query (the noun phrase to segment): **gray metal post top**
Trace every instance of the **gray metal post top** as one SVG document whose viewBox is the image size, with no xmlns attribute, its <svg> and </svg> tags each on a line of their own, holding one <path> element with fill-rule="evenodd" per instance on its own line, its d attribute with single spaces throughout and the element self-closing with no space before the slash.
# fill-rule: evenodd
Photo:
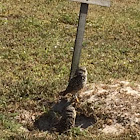
<svg viewBox="0 0 140 140">
<path fill-rule="evenodd" d="M 82 3 L 93 4 L 97 5 L 110 7 L 110 0 L 69 0 L 72 1 L 81 2 Z"/>
<path fill-rule="evenodd" d="M 86 22 L 86 18 L 88 10 L 88 6 L 89 4 L 93 4 L 102 6 L 106 6 L 109 7 L 110 5 L 110 1 L 108 0 L 69 0 L 72 1 L 81 2 L 81 5 L 79 14 L 79 18 L 77 30 L 76 38 L 75 42 L 73 55 L 72 60 L 71 69 L 69 81 L 74 77 L 76 71 L 79 66 L 81 52 L 82 48 L 82 44 L 84 35 L 85 26 Z"/>
</svg>

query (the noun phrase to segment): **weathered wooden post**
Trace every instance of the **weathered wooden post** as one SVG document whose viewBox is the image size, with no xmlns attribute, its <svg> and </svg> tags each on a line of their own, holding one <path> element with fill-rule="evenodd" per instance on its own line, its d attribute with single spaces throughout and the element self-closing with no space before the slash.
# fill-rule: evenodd
<svg viewBox="0 0 140 140">
<path fill-rule="evenodd" d="M 110 1 L 108 0 L 71 0 L 69 1 L 74 1 L 81 2 L 81 5 L 79 14 L 79 18 L 77 32 L 75 43 L 73 55 L 72 60 L 71 69 L 69 81 L 72 77 L 73 78 L 74 75 L 79 65 L 80 58 L 82 46 L 83 39 L 84 35 L 86 20 L 86 18 L 88 10 L 88 4 L 93 4 L 98 5 L 105 6 L 109 7 L 110 5 Z"/>
</svg>

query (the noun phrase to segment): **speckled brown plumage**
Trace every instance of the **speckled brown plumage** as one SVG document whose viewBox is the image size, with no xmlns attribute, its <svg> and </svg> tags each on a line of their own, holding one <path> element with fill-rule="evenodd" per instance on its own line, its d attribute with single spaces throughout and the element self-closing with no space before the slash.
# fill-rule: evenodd
<svg viewBox="0 0 140 140">
<path fill-rule="evenodd" d="M 75 108 L 71 105 L 69 105 L 69 106 L 65 108 L 64 112 L 60 121 L 58 127 L 60 133 L 63 132 L 64 132 L 70 129 L 75 126 L 75 122 L 76 114 Z"/>
<path fill-rule="evenodd" d="M 70 93 L 74 95 L 75 94 L 81 90 L 86 85 L 87 81 L 87 71 L 85 67 L 81 67 L 83 68 L 78 68 L 76 72 L 74 77 L 70 80 L 68 85 L 66 89 L 63 93 L 63 97 L 64 96 L 68 93 Z"/>
</svg>

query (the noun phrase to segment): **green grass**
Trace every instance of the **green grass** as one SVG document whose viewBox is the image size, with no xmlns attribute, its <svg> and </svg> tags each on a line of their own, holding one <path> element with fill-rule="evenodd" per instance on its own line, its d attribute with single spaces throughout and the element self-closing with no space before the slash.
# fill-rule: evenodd
<svg viewBox="0 0 140 140">
<path fill-rule="evenodd" d="M 72 49 L 74 45 L 80 4 L 73 2 L 69 2 L 66 0 L 36 0 L 32 1 L 28 0 L 24 1 L 12 0 L 3 0 L 0 4 L 0 78 L 0 113 L 2 117 L 0 117 L 0 129 L 7 132 L 0 134 L 1 137 L 7 139 L 11 137 L 26 139 L 39 139 L 39 136 L 30 135 L 15 133 L 18 132 L 18 123 L 14 125 L 15 119 L 8 116 L 13 113 L 18 113 L 19 109 L 31 110 L 34 112 L 44 112 L 44 108 L 43 101 L 50 102 L 58 98 L 58 92 L 63 90 L 67 86 L 70 70 L 72 54 Z M 98 82 L 107 83 L 111 79 L 121 79 L 136 82 L 140 82 L 140 4 L 139 0 L 129 0 L 122 2 L 117 0 L 112 2 L 112 7 L 109 8 L 91 5 L 90 4 L 87 20 L 85 35 L 84 39 L 80 65 L 86 66 L 88 71 L 88 82 Z M 81 133 L 78 129 L 76 129 L 72 131 L 72 137 L 74 140 L 76 135 L 80 139 L 84 139 L 85 132 Z M 50 138 L 54 137 L 60 139 L 63 137 L 55 135 L 47 134 Z M 95 136 L 89 132 L 91 136 L 95 138 Z M 96 137 L 98 139 L 104 139 L 97 136 Z M 46 135 L 41 138 L 45 139 Z M 49 105 L 45 108 L 49 109 Z M 30 102 L 34 102 L 31 105 Z M 120 137 L 115 139 L 121 139 Z"/>
</svg>

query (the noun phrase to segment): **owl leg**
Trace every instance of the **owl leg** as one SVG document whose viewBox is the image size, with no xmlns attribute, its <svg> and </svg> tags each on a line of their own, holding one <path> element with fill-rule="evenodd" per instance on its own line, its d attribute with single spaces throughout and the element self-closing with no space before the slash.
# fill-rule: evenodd
<svg viewBox="0 0 140 140">
<path fill-rule="evenodd" d="M 80 102 L 78 98 L 78 94 L 77 92 L 74 96 L 74 97 L 78 103 Z"/>
</svg>

